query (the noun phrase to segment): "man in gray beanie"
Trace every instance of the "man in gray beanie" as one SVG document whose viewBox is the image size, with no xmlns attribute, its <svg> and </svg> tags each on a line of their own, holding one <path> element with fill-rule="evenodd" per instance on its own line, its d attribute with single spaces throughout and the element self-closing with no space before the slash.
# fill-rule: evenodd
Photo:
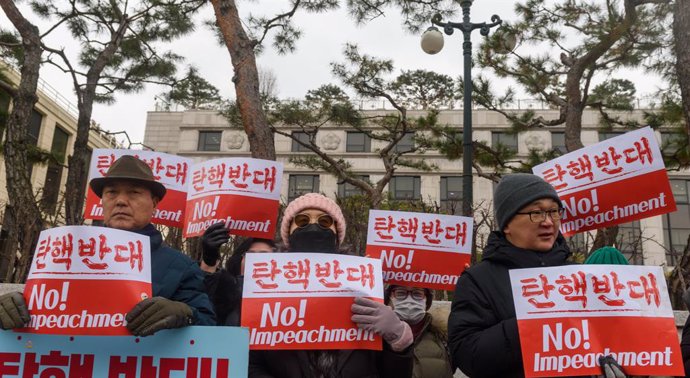
<svg viewBox="0 0 690 378">
<path fill-rule="evenodd" d="M 459 367 L 468 377 L 524 377 L 521 349 L 509 275 L 509 269 L 544 267 L 566 265 L 570 252 L 565 240 L 559 231 L 561 218 L 564 214 L 563 206 L 554 188 L 537 175 L 519 173 L 504 176 L 494 191 L 494 211 L 498 229 L 490 234 L 480 263 L 464 271 L 457 283 L 448 324 L 448 345 L 454 368 Z M 619 375 L 609 375 L 610 365 L 608 370 L 601 368 L 607 378 L 624 377 L 621 371 Z"/>
</svg>

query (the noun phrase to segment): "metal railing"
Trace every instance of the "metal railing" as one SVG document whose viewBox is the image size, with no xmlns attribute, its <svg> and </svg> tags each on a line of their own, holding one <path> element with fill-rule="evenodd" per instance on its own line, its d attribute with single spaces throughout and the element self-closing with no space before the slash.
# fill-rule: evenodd
<svg viewBox="0 0 690 378">
<path fill-rule="evenodd" d="M 499 109 L 508 110 L 558 110 L 558 107 L 545 101 L 538 99 L 524 98 L 526 99 L 518 99 L 510 103 L 502 105 Z M 349 101 L 359 110 L 396 110 L 384 97 L 379 99 L 353 99 Z M 180 104 L 172 102 L 167 102 L 156 95 L 155 100 L 154 111 L 161 112 L 180 112 L 193 109 L 188 109 Z M 659 106 L 657 98 L 651 97 L 636 98 L 633 102 L 633 110 L 645 110 L 654 109 Z M 463 105 L 462 101 L 454 101 L 435 108 L 441 110 L 463 110 Z M 206 105 L 203 109 L 196 110 L 211 110 L 218 111 L 222 110 L 224 102 L 211 106 Z M 423 106 L 414 104 L 408 104 L 400 103 L 410 110 L 425 110 Z M 487 109 L 474 102 L 472 110 L 480 110 Z"/>
</svg>

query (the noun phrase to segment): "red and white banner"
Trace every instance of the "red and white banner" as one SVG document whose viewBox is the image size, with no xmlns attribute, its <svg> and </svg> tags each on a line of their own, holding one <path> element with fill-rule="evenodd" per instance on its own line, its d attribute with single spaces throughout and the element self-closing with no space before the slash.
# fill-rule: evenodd
<svg viewBox="0 0 690 378">
<path fill-rule="evenodd" d="M 351 320 L 351 308 L 355 297 L 365 297 L 383 303 L 383 286 L 380 260 L 356 256 L 316 253 L 250 253 L 246 255 L 242 307 L 241 326 L 250 328 L 250 350 L 295 349 L 361 349 L 382 350 L 382 339 L 375 333 L 358 328 Z"/>
<path fill-rule="evenodd" d="M 533 173 L 543 178 L 555 188 L 565 207 L 565 215 L 561 222 L 561 231 L 565 237 L 582 232 L 629 222 L 640 219 L 676 211 L 676 206 L 663 160 L 654 132 L 649 126 L 575 151 L 534 167 Z"/>
<path fill-rule="evenodd" d="M 226 158 L 211 160 L 192 166 L 191 177 L 188 188 L 184 227 L 184 237 L 201 236 L 209 226 L 220 221 L 225 222 L 231 234 L 271 239 L 274 237 L 281 190 L 283 165 L 274 161 L 246 158 Z"/>
<path fill-rule="evenodd" d="M 34 333 L 82 335 L 131 335 L 126 328 L 125 316 L 139 301 L 152 296 L 150 246 L 149 237 L 126 231 L 92 226 L 67 226 L 41 231 L 24 291 L 31 318 L 29 326 L 21 331 Z"/>
<path fill-rule="evenodd" d="M 384 283 L 445 290 L 454 290 L 458 277 L 470 262 L 473 230 L 472 218 L 467 217 L 410 212 L 370 210 L 367 239 L 366 256 L 380 258 L 383 263 Z"/>
<path fill-rule="evenodd" d="M 166 187 L 166 195 L 160 202 L 152 219 L 152 223 L 181 228 L 184 218 L 184 205 L 186 197 L 188 175 L 192 160 L 174 155 L 151 151 L 145 151 L 121 149 L 95 149 L 92 154 L 89 172 L 89 181 L 94 178 L 103 177 L 113 162 L 123 155 L 133 155 L 148 164 L 152 171 L 155 179 Z M 101 201 L 92 190 L 88 188 L 84 215 L 85 219 L 103 220 L 103 211 Z"/>
<path fill-rule="evenodd" d="M 683 376 L 684 372 L 677 331 L 662 267 L 613 265 L 575 265 L 559 267 L 509 270 L 518 323 L 525 373 L 526 377 L 549 377 L 602 374 L 597 359 L 604 354 L 613 356 L 628 375 Z"/>
</svg>

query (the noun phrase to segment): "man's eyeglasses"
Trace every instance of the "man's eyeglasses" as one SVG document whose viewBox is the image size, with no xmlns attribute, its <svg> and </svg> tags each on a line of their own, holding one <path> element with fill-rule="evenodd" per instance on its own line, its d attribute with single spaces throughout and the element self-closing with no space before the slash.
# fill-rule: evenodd
<svg viewBox="0 0 690 378">
<path fill-rule="evenodd" d="M 564 214 L 564 209 L 554 209 L 550 210 L 542 210 L 526 212 L 518 212 L 515 214 L 524 215 L 529 215 L 530 220 L 534 223 L 540 223 L 546 221 L 547 214 L 554 221 L 562 219 Z"/>
<path fill-rule="evenodd" d="M 415 290 L 408 290 L 400 288 L 397 288 L 391 291 L 391 296 L 397 300 L 403 300 L 410 296 L 415 300 L 419 301 L 425 299 L 425 291 L 417 289 Z"/>
<path fill-rule="evenodd" d="M 322 228 L 329 229 L 335 223 L 334 219 L 330 215 L 326 214 L 321 215 L 312 222 L 313 219 L 307 214 L 302 213 L 296 215 L 293 219 L 293 223 L 300 228 L 305 227 L 311 223 L 315 223 Z"/>
</svg>

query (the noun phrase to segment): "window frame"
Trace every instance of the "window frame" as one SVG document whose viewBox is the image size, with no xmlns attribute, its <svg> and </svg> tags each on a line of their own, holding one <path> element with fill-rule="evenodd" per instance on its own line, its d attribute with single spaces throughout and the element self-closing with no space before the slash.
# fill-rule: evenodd
<svg viewBox="0 0 690 378">
<path fill-rule="evenodd" d="M 389 196 L 392 200 L 403 201 L 417 200 L 421 200 L 421 176 L 409 175 L 400 175 L 398 176 L 393 176 L 388 184 L 389 188 Z M 412 192 L 412 198 L 398 196 L 399 191 L 398 187 L 400 179 L 412 179 L 412 190 L 406 190 L 403 192 Z"/>
<path fill-rule="evenodd" d="M 309 193 L 318 193 L 320 184 L 320 176 L 312 174 L 290 174 L 288 178 L 288 202 L 290 202 L 296 198 L 304 194 Z M 311 189 L 303 191 L 296 188 L 299 179 L 303 179 L 308 177 L 312 178 L 311 179 Z"/>
<path fill-rule="evenodd" d="M 491 133 L 492 141 L 492 145 L 491 143 L 492 148 L 497 148 L 499 144 L 505 147 L 510 151 L 517 153 L 519 152 L 518 134 L 510 133 L 503 131 L 492 131 Z M 514 146 L 512 143 L 510 144 L 503 143 L 503 140 L 507 137 L 511 137 L 511 143 L 514 138 Z"/>
<path fill-rule="evenodd" d="M 367 153 L 371 152 L 371 137 L 363 132 L 354 132 L 348 131 L 346 134 L 346 152 L 355 153 Z M 351 137 L 362 135 L 364 141 L 360 144 L 351 143 Z M 361 146 L 361 148 L 350 148 L 353 147 L 358 147 Z"/>
<path fill-rule="evenodd" d="M 217 152 L 221 150 L 222 138 L 222 131 L 210 130 L 199 130 L 198 142 L 197 147 L 197 151 L 212 152 Z M 212 143 L 214 144 L 209 143 L 209 137 L 213 135 L 218 135 L 218 143 Z M 215 147 L 217 144 L 217 149 L 213 148 L 209 148 L 209 146 Z"/>
</svg>

